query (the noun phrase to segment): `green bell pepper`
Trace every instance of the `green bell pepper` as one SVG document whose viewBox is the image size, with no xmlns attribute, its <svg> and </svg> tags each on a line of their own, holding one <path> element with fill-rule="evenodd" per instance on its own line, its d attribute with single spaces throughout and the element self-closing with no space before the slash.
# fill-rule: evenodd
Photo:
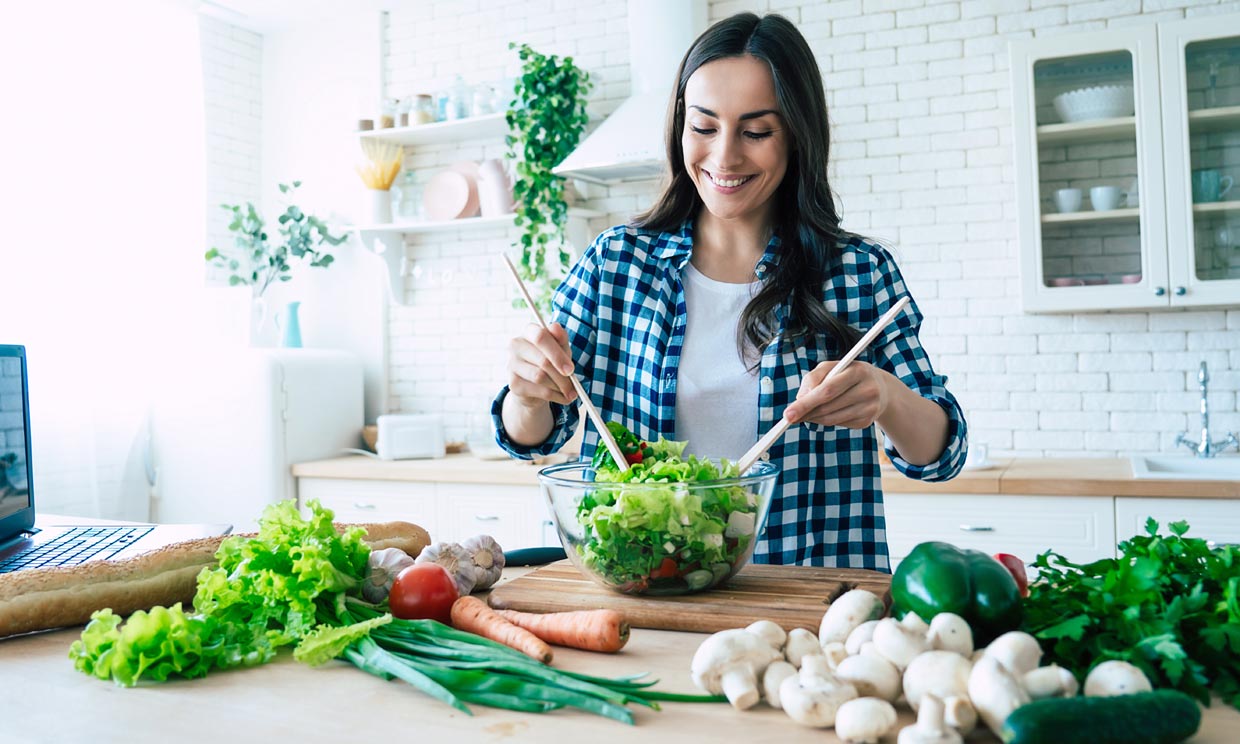
<svg viewBox="0 0 1240 744">
<path fill-rule="evenodd" d="M 891 589 L 894 615 L 901 618 L 910 610 L 928 622 L 940 612 L 950 612 L 963 617 L 972 629 L 976 646 L 980 647 L 999 635 L 1020 626 L 1023 614 L 1023 608 L 1017 583 L 1007 568 L 988 554 L 976 550 L 960 549 L 945 542 L 925 542 L 916 546 L 900 563 L 892 578 Z"/>
</svg>

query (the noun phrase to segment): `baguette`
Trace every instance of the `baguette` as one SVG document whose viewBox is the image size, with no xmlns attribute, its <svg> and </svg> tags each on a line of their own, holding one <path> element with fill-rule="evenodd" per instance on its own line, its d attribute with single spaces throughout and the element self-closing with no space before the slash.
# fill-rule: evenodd
<svg viewBox="0 0 1240 744">
<path fill-rule="evenodd" d="M 215 554 L 224 536 L 178 542 L 128 559 L 91 561 L 75 566 L 30 569 L 0 575 L 0 637 L 87 623 L 94 611 L 108 607 L 121 616 L 158 606 L 170 606 L 178 601 L 189 606 L 196 592 L 197 577 L 203 568 L 216 566 Z M 366 531 L 365 542 L 374 550 L 396 547 L 415 557 L 431 542 L 427 530 L 407 522 L 360 524 Z M 338 531 L 354 525 L 334 523 Z M 253 537 L 255 533 L 245 533 L 242 537 Z"/>
</svg>

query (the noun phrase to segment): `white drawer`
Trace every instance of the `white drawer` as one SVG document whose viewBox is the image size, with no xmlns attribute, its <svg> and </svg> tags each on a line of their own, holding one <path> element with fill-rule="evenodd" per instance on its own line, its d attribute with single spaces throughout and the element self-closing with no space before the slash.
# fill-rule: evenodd
<svg viewBox="0 0 1240 744">
<path fill-rule="evenodd" d="M 437 533 L 442 529 L 441 519 L 437 505 L 435 484 L 391 481 L 308 478 L 298 478 L 298 498 L 303 510 L 311 499 L 317 499 L 335 513 L 336 522 L 370 522 L 407 521 L 421 526 L 430 533 L 432 540 L 439 540 Z"/>
<path fill-rule="evenodd" d="M 438 539 L 458 542 L 478 534 L 490 534 L 505 550 L 540 545 L 541 513 L 538 507 L 539 490 L 531 487 L 439 483 L 439 504 L 443 521 L 444 536 Z"/>
<path fill-rule="evenodd" d="M 1188 537 L 1202 538 L 1219 543 L 1240 544 L 1240 502 L 1226 499 L 1186 499 L 1118 497 L 1116 501 L 1117 536 L 1122 541 L 1136 535 L 1146 535 L 1145 522 L 1150 516 L 1159 522 L 1160 534 L 1168 534 L 1168 524 L 1177 521 L 1187 521 L 1189 525 Z"/>
<path fill-rule="evenodd" d="M 1050 549 L 1074 561 L 1086 561 L 1115 556 L 1115 528 L 1113 499 L 1109 497 L 1026 496 L 961 494 L 898 494 L 884 494 L 888 542 L 893 566 L 918 544 L 927 541 L 940 541 L 989 553 L 1002 552 L 1011 553 L 1030 563 L 1037 554 Z"/>
</svg>

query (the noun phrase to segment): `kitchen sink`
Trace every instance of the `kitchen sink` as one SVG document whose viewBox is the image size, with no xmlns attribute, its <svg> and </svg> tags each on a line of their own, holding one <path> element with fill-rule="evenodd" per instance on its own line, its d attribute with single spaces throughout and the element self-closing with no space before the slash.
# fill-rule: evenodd
<svg viewBox="0 0 1240 744">
<path fill-rule="evenodd" d="M 1240 456 L 1220 456 L 1212 458 L 1198 458 L 1186 455 L 1138 455 L 1131 458 L 1134 477 L 1140 479 L 1182 479 L 1205 480 L 1240 480 Z"/>
</svg>

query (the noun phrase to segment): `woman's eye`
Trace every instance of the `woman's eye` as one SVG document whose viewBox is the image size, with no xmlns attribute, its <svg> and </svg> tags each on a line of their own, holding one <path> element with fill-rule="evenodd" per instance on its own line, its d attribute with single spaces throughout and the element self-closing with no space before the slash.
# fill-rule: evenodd
<svg viewBox="0 0 1240 744">
<path fill-rule="evenodd" d="M 747 131 L 743 135 L 752 140 L 760 140 L 768 138 L 772 135 L 772 131 L 760 132 L 751 132 Z"/>
<path fill-rule="evenodd" d="M 713 129 L 708 129 L 691 126 L 690 125 L 690 129 L 695 133 L 701 135 L 707 135 L 712 134 L 716 131 Z"/>
</svg>

